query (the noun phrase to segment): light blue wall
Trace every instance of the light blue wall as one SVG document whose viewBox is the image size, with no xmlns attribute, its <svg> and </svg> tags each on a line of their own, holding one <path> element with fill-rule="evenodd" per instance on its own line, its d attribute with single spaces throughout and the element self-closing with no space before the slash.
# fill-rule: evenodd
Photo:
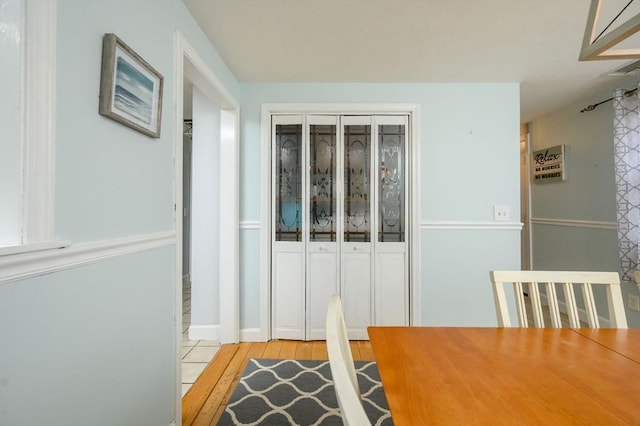
<svg viewBox="0 0 640 426">
<path fill-rule="evenodd" d="M 96 240 L 132 234 L 149 233 L 173 228 L 173 159 L 176 135 L 175 111 L 175 68 L 174 47 L 176 30 L 180 30 L 225 86 L 237 97 L 239 86 L 206 39 L 181 0 L 165 0 L 151 4 L 145 1 L 61 1 L 59 5 L 57 124 L 56 234 L 75 242 Z M 97 114 L 103 33 L 114 33 L 159 71 L 164 77 L 164 91 L 161 138 L 153 139 Z"/>
<path fill-rule="evenodd" d="M 173 248 L 168 247 L 117 258 L 23 281 L 0 285 L 0 378 L 0 424 L 10 426 L 60 425 L 71 426 L 104 425 L 157 425 L 168 426 L 171 420 L 175 379 L 173 311 L 175 302 L 174 277 L 162 265 L 171 265 L 175 256 Z"/>
<path fill-rule="evenodd" d="M 239 98 L 239 85 L 180 0 L 145 1 L 137 0 L 66 1 L 58 1 L 56 141 L 55 236 L 72 241 L 72 245 L 173 231 L 174 157 L 176 136 L 182 133 L 182 123 L 175 123 L 175 34 L 178 29 L 234 97 Z M 0 425 L 131 425 L 168 426 L 181 407 L 175 407 L 177 395 L 174 311 L 176 307 L 176 286 L 175 246 L 169 245 L 32 278 L 0 285 Z M 164 75 L 162 137 L 155 140 L 97 114 L 103 33 L 114 33 Z"/>
<path fill-rule="evenodd" d="M 241 128 L 241 221 L 256 221 L 260 219 L 260 108 L 263 103 L 418 103 L 420 108 L 420 200 L 420 219 L 427 225 L 433 221 L 452 221 L 476 223 L 493 221 L 493 206 L 497 204 L 510 205 L 513 221 L 519 218 L 519 90 L 518 84 L 384 84 L 347 83 L 339 84 L 243 84 Z M 496 321 L 488 272 L 491 267 L 519 268 L 519 232 L 491 229 L 477 231 L 428 229 L 421 232 L 422 262 L 422 323 L 432 325 L 495 325 Z M 259 245 L 255 243 L 259 230 L 243 230 L 243 241 L 251 240 L 251 248 L 242 248 L 242 309 L 243 327 L 258 327 L 259 311 L 246 308 L 256 306 L 259 295 Z"/>
<path fill-rule="evenodd" d="M 422 324 L 432 326 L 490 326 L 495 327 L 497 323 L 489 274 L 489 270 L 507 270 L 520 269 L 520 233 L 516 231 L 498 230 L 422 230 L 421 235 L 422 310 Z"/>
<path fill-rule="evenodd" d="M 637 87 L 637 78 L 620 82 L 610 88 L 590 98 L 568 106 L 538 119 L 529 124 L 532 151 L 562 144 L 566 144 L 566 159 L 567 179 L 563 182 L 531 185 L 532 219 L 559 219 L 567 221 L 591 221 L 609 223 L 613 229 L 539 224 L 532 224 L 532 241 L 533 269 L 542 270 L 577 270 L 618 271 L 616 216 L 613 139 L 613 111 L 612 102 L 604 103 L 591 112 L 580 112 L 585 106 L 610 98 L 613 94 L 614 87 Z M 640 327 L 640 313 L 626 309 L 629 326 Z M 627 292 L 640 293 L 635 285 L 623 284 L 623 295 L 626 301 Z M 601 296 L 598 301 L 604 310 L 606 304 Z"/>
</svg>

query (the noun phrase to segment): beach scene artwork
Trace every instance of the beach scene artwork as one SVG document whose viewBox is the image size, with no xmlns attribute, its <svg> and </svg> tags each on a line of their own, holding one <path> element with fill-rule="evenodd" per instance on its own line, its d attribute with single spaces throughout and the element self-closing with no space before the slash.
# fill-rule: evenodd
<svg viewBox="0 0 640 426">
<path fill-rule="evenodd" d="M 146 127 L 151 126 L 154 120 L 154 113 L 155 109 L 154 100 L 154 94 L 155 86 L 154 81 L 137 68 L 126 56 L 119 54 L 116 59 L 115 86 L 114 90 L 113 107 L 133 120 Z"/>
<path fill-rule="evenodd" d="M 114 34 L 108 33 L 103 36 L 103 49 L 100 86 L 99 106 L 98 110 L 100 114 L 153 138 L 160 138 L 163 85 L 163 76 Z"/>
</svg>

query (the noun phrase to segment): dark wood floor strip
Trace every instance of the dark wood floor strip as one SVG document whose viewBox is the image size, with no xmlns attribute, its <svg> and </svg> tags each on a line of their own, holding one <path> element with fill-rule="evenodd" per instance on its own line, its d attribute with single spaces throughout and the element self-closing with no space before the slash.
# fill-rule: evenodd
<svg viewBox="0 0 640 426">
<path fill-rule="evenodd" d="M 200 411 L 193 424 L 195 426 L 209 425 L 214 417 L 220 405 L 226 404 L 225 396 L 230 395 L 235 385 L 239 380 L 242 370 L 246 364 L 247 354 L 251 348 L 252 343 L 240 343 L 234 357 L 230 361 L 218 383 L 204 403 Z"/>
<path fill-rule="evenodd" d="M 238 349 L 239 345 L 223 345 L 217 352 L 215 357 L 208 365 L 194 384 L 187 392 L 182 400 L 182 416 L 184 425 L 191 425 L 199 413 L 202 407 L 212 392 L 214 392 L 221 378 Z"/>
</svg>

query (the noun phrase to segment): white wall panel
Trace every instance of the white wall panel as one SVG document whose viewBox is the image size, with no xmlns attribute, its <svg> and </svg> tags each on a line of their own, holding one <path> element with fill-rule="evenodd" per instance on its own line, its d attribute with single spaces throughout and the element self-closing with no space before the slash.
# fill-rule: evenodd
<svg viewBox="0 0 640 426">
<path fill-rule="evenodd" d="M 350 339 L 361 339 L 368 340 L 366 328 L 372 324 L 372 292 L 372 277 L 371 272 L 372 264 L 370 244 L 364 243 L 344 243 L 344 251 L 342 257 L 342 286 L 341 290 L 345 321 Z"/>
<path fill-rule="evenodd" d="M 273 339 L 290 339 L 305 340 L 305 304 L 304 269 L 304 254 L 301 248 L 296 251 L 277 251 L 273 253 L 274 259 L 273 272 L 273 305 L 272 309 L 273 321 Z"/>
<path fill-rule="evenodd" d="M 333 295 L 338 293 L 338 268 L 337 247 L 336 243 L 315 243 L 309 245 L 315 248 L 308 253 L 307 274 L 306 284 L 307 284 L 307 306 L 308 340 L 326 340 L 326 315 L 329 298 Z"/>
<path fill-rule="evenodd" d="M 377 245 L 375 272 L 375 325 L 397 325 L 401 326 L 409 324 L 409 309 L 407 263 L 406 245 L 402 243 L 386 243 Z M 393 248 L 398 248 L 394 252 Z"/>
</svg>

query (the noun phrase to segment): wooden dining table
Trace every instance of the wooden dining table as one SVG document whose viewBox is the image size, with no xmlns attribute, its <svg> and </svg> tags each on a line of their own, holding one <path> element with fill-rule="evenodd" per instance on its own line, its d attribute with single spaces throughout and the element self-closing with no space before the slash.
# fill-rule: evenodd
<svg viewBox="0 0 640 426">
<path fill-rule="evenodd" d="M 588 330 L 564 328 L 470 328 L 448 327 L 369 327 L 368 332 L 393 421 L 396 426 L 411 425 L 640 425 L 640 329 L 615 330 L 611 329 Z"/>
</svg>

